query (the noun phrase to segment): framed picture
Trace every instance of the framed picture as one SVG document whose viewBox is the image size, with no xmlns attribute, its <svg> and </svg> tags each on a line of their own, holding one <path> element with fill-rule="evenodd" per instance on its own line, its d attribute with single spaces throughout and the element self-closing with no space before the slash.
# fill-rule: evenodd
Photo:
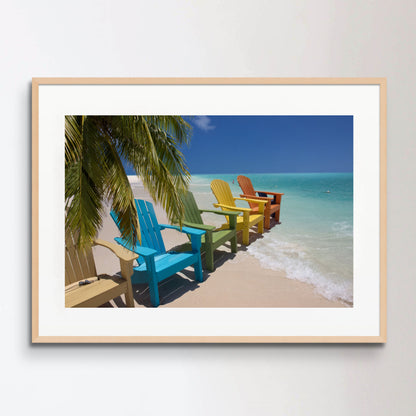
<svg viewBox="0 0 416 416">
<path fill-rule="evenodd" d="M 243 343 L 386 342 L 386 79 L 376 78 L 304 78 L 33 78 L 32 89 L 32 342 L 217 343 Z"/>
</svg>

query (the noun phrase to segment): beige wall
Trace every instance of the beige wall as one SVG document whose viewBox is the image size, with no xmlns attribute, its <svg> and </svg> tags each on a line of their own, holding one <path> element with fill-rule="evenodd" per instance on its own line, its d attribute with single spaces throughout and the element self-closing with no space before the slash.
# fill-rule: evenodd
<svg viewBox="0 0 416 416">
<path fill-rule="evenodd" d="M 416 276 L 415 235 L 416 125 L 414 121 L 416 88 L 416 61 L 415 34 L 416 2 L 391 0 L 239 1 L 80 1 L 54 2 L 21 0 L 3 3 L 0 30 L 1 82 L 0 106 L 3 151 L 1 155 L 3 235 L 1 239 L 3 294 L 0 298 L 0 325 L 3 340 L 0 344 L 0 406 L 11 414 L 87 414 L 214 414 L 341 415 L 412 415 L 416 413 L 415 377 L 416 371 Z M 384 346 L 373 345 L 159 346 L 30 345 L 30 212 L 30 81 L 32 76 L 292 76 L 346 77 L 381 76 L 388 78 L 388 343 Z M 85 382 L 85 392 L 76 391 Z"/>
</svg>

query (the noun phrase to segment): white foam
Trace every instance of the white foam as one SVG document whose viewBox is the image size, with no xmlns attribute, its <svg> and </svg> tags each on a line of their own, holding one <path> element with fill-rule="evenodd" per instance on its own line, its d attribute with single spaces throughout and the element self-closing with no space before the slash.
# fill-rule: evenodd
<svg viewBox="0 0 416 416">
<path fill-rule="evenodd" d="M 248 248 L 248 252 L 258 259 L 263 268 L 285 272 L 288 278 L 293 279 L 313 285 L 318 293 L 330 300 L 340 300 L 345 302 L 351 304 L 353 300 L 353 293 L 352 280 L 348 281 L 338 276 L 333 272 L 325 274 L 319 269 L 319 265 L 311 259 L 306 248 L 297 244 L 277 240 L 270 235 L 266 235 L 264 238 L 253 243 Z"/>
<path fill-rule="evenodd" d="M 346 221 L 342 221 L 340 222 L 336 222 L 332 224 L 332 231 L 334 231 L 338 237 L 345 237 L 343 236 L 352 237 L 353 235 L 353 227 L 351 223 Z"/>
</svg>

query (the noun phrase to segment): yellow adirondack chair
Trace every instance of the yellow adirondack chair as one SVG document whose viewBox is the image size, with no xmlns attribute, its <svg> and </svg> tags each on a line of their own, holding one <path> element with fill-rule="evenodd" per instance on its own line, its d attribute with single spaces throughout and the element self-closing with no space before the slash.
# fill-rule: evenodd
<svg viewBox="0 0 416 416">
<path fill-rule="evenodd" d="M 211 189 L 215 196 L 218 202 L 214 207 L 220 208 L 225 211 L 231 211 L 242 212 L 244 216 L 237 216 L 237 225 L 236 230 L 243 230 L 243 245 L 249 245 L 249 228 L 257 224 L 259 233 L 263 233 L 264 229 L 264 207 L 267 201 L 235 197 L 232 195 L 231 190 L 227 182 L 217 179 L 216 179 L 211 182 Z M 241 200 L 250 203 L 257 204 L 259 208 L 258 214 L 250 215 L 251 211 L 251 208 L 247 208 L 237 207 L 235 203 L 236 200 Z M 225 229 L 229 228 L 229 220 L 227 216 L 227 223 L 222 225 L 220 229 Z"/>
<path fill-rule="evenodd" d="M 134 307 L 133 292 L 130 278 L 133 273 L 133 261 L 138 258 L 138 255 L 116 244 L 101 240 L 95 240 L 94 245 L 104 246 L 113 252 L 120 260 L 121 273 L 122 277 L 105 275 L 97 275 L 92 249 L 90 248 L 81 251 L 76 244 L 74 236 L 68 233 L 66 236 L 65 263 L 65 305 L 67 308 L 74 307 L 97 307 L 125 293 L 126 307 Z"/>
</svg>

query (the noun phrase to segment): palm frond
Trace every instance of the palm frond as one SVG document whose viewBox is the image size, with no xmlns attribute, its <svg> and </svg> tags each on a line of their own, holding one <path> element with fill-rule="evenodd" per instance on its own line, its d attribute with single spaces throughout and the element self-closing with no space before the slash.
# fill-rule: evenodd
<svg viewBox="0 0 416 416">
<path fill-rule="evenodd" d="M 82 144 L 82 135 L 80 127 L 80 116 L 65 116 L 65 160 L 66 166 L 69 164 L 74 163 L 80 159 L 81 153 L 80 155 Z"/>
<path fill-rule="evenodd" d="M 103 169 L 101 143 L 102 138 L 94 123 L 89 118 L 82 118 L 77 120 L 77 124 L 80 134 L 80 139 L 78 143 L 78 158 L 74 160 L 69 160 L 66 167 L 65 176 L 66 218 L 66 227 L 79 236 L 78 244 L 82 247 L 91 245 L 97 230 L 102 226 L 103 202 L 102 196 L 105 186 L 105 170 Z"/>
<path fill-rule="evenodd" d="M 104 140 L 103 144 L 104 152 L 104 163 L 106 170 L 106 198 L 111 201 L 113 209 L 119 219 L 119 224 L 121 235 L 129 244 L 134 246 L 138 240 L 141 243 L 140 229 L 133 192 L 118 152 L 117 151 L 116 143 L 109 131 L 104 131 Z"/>
<path fill-rule="evenodd" d="M 177 146 L 190 143 L 191 126 L 178 116 L 67 116 L 65 120 L 65 167 L 66 227 L 79 235 L 79 243 L 83 246 L 90 245 L 97 231 L 102 225 L 103 210 L 105 199 L 111 200 L 112 207 L 119 218 L 122 237 L 133 244 L 140 238 L 139 224 L 132 190 L 121 159 L 126 160 L 142 178 L 144 185 L 156 203 L 160 203 L 166 211 L 170 220 L 182 218 L 183 206 L 179 195 L 189 186 L 190 176 L 183 155 Z"/>
<path fill-rule="evenodd" d="M 163 206 L 170 220 L 182 218 L 183 214 L 183 204 L 178 194 L 189 187 L 190 176 L 182 154 L 178 148 L 176 138 L 169 135 L 155 123 L 151 123 L 155 119 L 151 117 L 140 117 L 135 120 L 136 128 L 131 141 L 123 140 L 121 144 L 123 149 L 120 150 L 142 179 L 144 185 L 152 198 Z M 184 136 L 181 136 L 181 141 L 185 140 Z M 167 126 L 163 121 L 162 126 Z"/>
</svg>

